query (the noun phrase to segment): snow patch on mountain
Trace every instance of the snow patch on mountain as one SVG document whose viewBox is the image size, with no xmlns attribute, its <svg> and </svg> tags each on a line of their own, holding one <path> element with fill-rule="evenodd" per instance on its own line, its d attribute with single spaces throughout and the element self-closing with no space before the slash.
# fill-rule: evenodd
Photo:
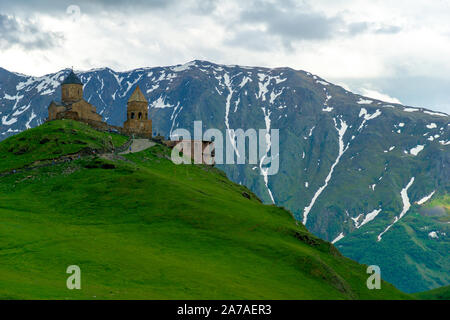
<svg viewBox="0 0 450 320">
<path fill-rule="evenodd" d="M 266 144 L 266 152 L 262 158 L 261 158 L 259 167 L 264 179 L 264 182 L 267 189 L 269 195 L 273 204 L 275 204 L 275 201 L 271 190 L 268 185 L 269 181 L 268 180 L 268 172 L 269 168 L 268 167 L 264 168 L 263 167 L 264 162 L 267 156 L 267 153 L 270 151 L 271 147 L 271 136 L 270 134 L 271 122 L 270 118 L 271 112 L 264 107 L 261 108 L 264 114 L 265 123 L 266 127 L 266 132 L 265 136 Z"/>
<path fill-rule="evenodd" d="M 378 108 L 373 114 L 369 114 L 366 108 L 361 108 L 359 115 L 359 118 L 363 117 L 363 121 L 362 122 L 357 130 L 360 131 L 362 130 L 366 122 L 368 121 L 376 118 L 382 114 L 382 112 Z"/>
<path fill-rule="evenodd" d="M 330 83 L 320 80 L 316 80 L 316 83 L 321 84 L 325 86 L 328 86 L 329 84 Z"/>
<path fill-rule="evenodd" d="M 358 102 L 357 100 L 357 104 L 372 104 L 373 102 L 372 100 L 360 98 Z"/>
<path fill-rule="evenodd" d="M 182 105 L 180 108 L 180 103 L 178 102 L 174 109 L 170 118 L 171 122 L 172 120 L 171 127 L 169 135 L 171 138 L 173 130 L 175 127 L 176 120 L 181 111 L 182 111 L 183 107 Z M 177 111 L 178 109 L 178 113 Z"/>
<path fill-rule="evenodd" d="M 357 230 L 358 229 L 362 227 L 362 226 L 375 219 L 378 214 L 383 210 L 381 209 L 376 209 L 371 212 L 370 212 L 366 215 L 364 219 L 360 224 L 356 225 Z"/>
<path fill-rule="evenodd" d="M 147 92 L 146 90 L 147 94 L 150 93 L 155 90 L 159 88 L 159 84 L 155 84 L 157 85 L 152 85 L 152 87 L 148 89 L 147 88 Z"/>
<path fill-rule="evenodd" d="M 373 114 L 369 114 L 365 108 L 361 108 L 359 115 L 359 117 L 364 117 L 364 120 L 371 120 L 376 118 L 382 114 L 380 110 L 381 109 L 377 109 Z"/>
<path fill-rule="evenodd" d="M 271 78 L 269 77 L 267 77 L 267 81 L 263 82 L 266 77 L 267 76 L 261 73 L 260 73 L 258 74 L 259 80 L 260 82 L 258 83 L 259 89 L 259 91 L 256 97 L 259 99 L 259 98 L 263 101 L 265 101 L 265 96 L 268 91 L 268 89 L 267 88 L 270 83 Z"/>
<path fill-rule="evenodd" d="M 417 145 L 417 146 L 413 148 L 409 151 L 413 156 L 417 156 L 424 148 L 426 146 L 422 145 Z"/>
<path fill-rule="evenodd" d="M 355 217 L 350 217 L 352 221 L 353 220 L 355 227 L 358 228 L 359 224 L 359 222 L 360 218 L 364 216 L 364 214 L 359 214 L 359 215 Z M 347 216 L 348 215 L 348 211 L 346 211 Z"/>
<path fill-rule="evenodd" d="M 382 232 L 378 235 L 377 240 L 378 242 L 381 241 L 383 235 L 396 223 L 407 213 L 410 208 L 411 205 L 407 192 L 414 182 L 415 177 L 412 177 L 406 187 L 402 189 L 400 193 L 402 200 L 403 204 L 403 208 L 399 216 L 396 216 L 392 224 L 391 224 Z"/>
<path fill-rule="evenodd" d="M 423 112 L 430 115 L 445 117 L 448 117 L 448 115 L 443 113 L 433 112 L 429 112 L 431 111 L 424 110 Z"/>
<path fill-rule="evenodd" d="M 244 76 L 240 84 L 239 85 L 240 88 L 242 89 L 247 83 L 252 82 L 252 79 L 250 77 Z"/>
<path fill-rule="evenodd" d="M 190 62 L 186 63 L 182 65 L 178 65 L 170 69 L 174 72 L 180 72 L 188 70 L 192 67 L 196 65 L 194 60 Z"/>
<path fill-rule="evenodd" d="M 235 113 L 238 109 L 238 108 L 240 101 L 240 97 L 238 97 L 238 98 L 235 102 L 235 107 L 233 111 Z"/>
<path fill-rule="evenodd" d="M 33 119 L 35 119 L 37 116 L 32 109 L 32 113 L 25 125 L 26 128 L 29 129 L 31 128 L 30 124 Z"/>
<path fill-rule="evenodd" d="M 345 148 L 343 138 L 347 130 L 348 126 L 344 120 L 340 119 L 340 128 L 338 128 L 337 123 L 335 118 L 333 118 L 336 129 L 338 133 L 338 140 L 339 150 L 338 155 L 329 172 L 325 180 L 325 182 L 317 191 L 314 195 L 309 205 L 304 208 L 303 220 L 303 224 L 306 225 L 308 215 L 313 206 L 317 199 L 323 191 L 327 187 L 330 180 L 332 176 L 335 166 L 339 163 L 340 159 L 345 152 L 348 148 L 348 144 Z"/>
<path fill-rule="evenodd" d="M 24 106 L 21 107 L 16 110 L 12 115 L 12 117 L 16 117 L 27 111 L 30 107 L 31 105 L 31 101 L 28 105 Z"/>
<path fill-rule="evenodd" d="M 229 119 L 230 106 L 233 93 L 232 85 L 231 80 L 228 74 L 226 72 L 223 77 L 224 83 L 229 92 L 227 98 L 226 97 L 225 114 L 225 123 L 230 141 L 235 152 L 238 157 L 240 157 L 239 153 L 236 146 L 235 135 L 234 131 L 230 130 Z"/>
<path fill-rule="evenodd" d="M 2 125 L 4 125 L 9 126 L 17 122 L 17 118 L 12 118 L 8 120 L 7 121 L 8 116 L 3 116 L 2 119 Z"/>
<path fill-rule="evenodd" d="M 161 109 L 168 108 L 173 108 L 174 106 L 170 104 L 165 102 L 166 98 L 165 96 L 164 99 L 162 95 L 157 98 L 159 99 L 157 99 L 150 104 L 150 107 L 153 108 Z"/>
<path fill-rule="evenodd" d="M 277 93 L 274 93 L 274 91 L 271 92 L 270 97 L 269 103 L 272 104 L 274 103 L 276 98 L 278 97 L 283 93 L 284 87 Z"/>
<path fill-rule="evenodd" d="M 20 95 L 19 93 L 16 93 L 16 95 L 12 96 L 6 93 L 4 93 L 4 99 L 15 101 L 15 103 L 13 107 L 12 106 L 12 110 L 15 110 L 17 108 L 18 104 L 24 97 L 24 95 Z"/>
<path fill-rule="evenodd" d="M 432 231 L 429 233 L 428 234 L 429 237 L 434 239 L 438 239 L 439 237 L 436 231 Z"/>
<path fill-rule="evenodd" d="M 262 73 L 258 73 L 258 77 L 259 81 L 258 86 L 259 90 L 258 95 L 257 93 L 255 98 L 263 100 L 261 101 L 266 101 L 266 95 L 268 92 L 268 87 L 273 79 L 277 85 L 287 80 L 287 78 L 281 79 L 279 75 L 275 76 L 270 76 Z"/>
<path fill-rule="evenodd" d="M 328 92 L 326 88 L 324 88 L 325 93 L 326 97 L 324 102 L 324 106 L 322 110 L 322 111 L 327 112 L 331 112 L 333 109 L 333 107 L 331 107 L 328 105 L 329 101 L 332 97 Z"/>
<path fill-rule="evenodd" d="M 33 79 L 40 84 L 36 85 L 36 90 L 40 93 L 45 90 L 50 89 L 53 91 L 60 86 L 60 85 L 63 80 L 63 76 L 64 72 L 60 71 L 53 75 L 49 76 L 48 75 L 41 77 Z"/>
<path fill-rule="evenodd" d="M 426 196 L 416 202 L 416 204 L 421 205 L 422 205 L 432 198 L 432 197 L 435 193 L 437 191 L 433 191 L 433 192 Z"/>
<path fill-rule="evenodd" d="M 334 244 L 338 242 L 339 241 L 344 238 L 344 233 L 342 232 L 330 243 Z"/>
<path fill-rule="evenodd" d="M 112 75 L 113 75 L 117 82 L 120 87 L 121 87 L 122 84 L 121 84 L 124 78 L 125 77 L 120 77 L 119 75 L 114 72 L 110 71 Z"/>
<path fill-rule="evenodd" d="M 134 87 L 136 83 L 140 81 L 142 77 L 142 73 L 140 76 L 133 81 L 127 81 L 127 87 L 123 94 L 121 96 L 122 98 L 128 95 L 129 90 Z"/>
</svg>

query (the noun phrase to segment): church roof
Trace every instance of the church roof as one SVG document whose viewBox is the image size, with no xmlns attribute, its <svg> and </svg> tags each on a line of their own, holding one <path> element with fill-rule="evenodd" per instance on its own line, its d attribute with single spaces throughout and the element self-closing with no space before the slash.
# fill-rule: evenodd
<svg viewBox="0 0 450 320">
<path fill-rule="evenodd" d="M 81 81 L 72 70 L 68 76 L 65 79 L 62 84 L 77 84 L 82 85 L 82 83 Z"/>
<path fill-rule="evenodd" d="M 148 103 L 147 99 L 145 97 L 139 87 L 140 86 L 136 86 L 136 88 L 130 97 L 128 101 L 128 102 L 135 101 L 140 102 L 144 102 Z"/>
</svg>

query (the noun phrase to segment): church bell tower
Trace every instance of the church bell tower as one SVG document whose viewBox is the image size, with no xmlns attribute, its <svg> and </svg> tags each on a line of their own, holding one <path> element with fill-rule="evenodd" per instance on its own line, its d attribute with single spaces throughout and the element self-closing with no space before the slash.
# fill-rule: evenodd
<svg viewBox="0 0 450 320">
<path fill-rule="evenodd" d="M 152 136 L 152 121 L 148 119 L 148 102 L 138 85 L 127 102 L 127 119 L 124 123 L 124 129 L 130 133 L 150 137 Z"/>
</svg>

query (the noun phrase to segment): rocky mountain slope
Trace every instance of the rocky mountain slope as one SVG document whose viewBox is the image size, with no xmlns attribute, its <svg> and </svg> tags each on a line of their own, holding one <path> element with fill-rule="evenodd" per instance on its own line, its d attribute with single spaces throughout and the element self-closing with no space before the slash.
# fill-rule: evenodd
<svg viewBox="0 0 450 320">
<path fill-rule="evenodd" d="M 401 289 L 410 292 L 422 291 L 450 283 L 449 232 L 448 198 L 450 170 L 449 115 L 420 108 L 387 103 L 357 95 L 307 72 L 284 68 L 271 69 L 255 67 L 225 66 L 203 61 L 194 61 L 184 65 L 138 69 L 127 72 L 116 72 L 107 68 L 78 73 L 85 86 L 85 99 L 97 106 L 98 111 L 110 124 L 121 125 L 125 118 L 126 100 L 138 83 L 150 103 L 150 115 L 153 120 L 154 131 L 167 136 L 176 128 L 192 129 L 194 120 L 202 120 L 204 128 L 233 129 L 280 129 L 279 157 L 280 169 L 277 175 L 263 176 L 260 165 L 220 165 L 231 180 L 248 187 L 267 203 L 274 203 L 289 209 L 317 236 L 335 243 L 345 255 L 363 263 L 380 265 L 383 277 Z M 59 99 L 59 85 L 70 70 L 65 70 L 39 78 L 16 74 L 0 68 L 0 137 L 4 138 L 43 122 L 47 114 L 46 108 L 52 99 Z"/>
</svg>

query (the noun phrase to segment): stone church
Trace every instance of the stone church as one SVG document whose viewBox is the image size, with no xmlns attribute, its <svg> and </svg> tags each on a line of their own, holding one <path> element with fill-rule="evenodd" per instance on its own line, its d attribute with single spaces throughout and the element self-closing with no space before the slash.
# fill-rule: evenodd
<svg viewBox="0 0 450 320">
<path fill-rule="evenodd" d="M 83 120 L 88 120 L 102 122 L 102 117 L 96 113 L 96 109 L 94 106 L 83 99 L 83 84 L 73 71 L 67 77 L 63 82 L 61 86 L 61 102 L 52 101 L 48 108 L 48 120 L 64 119 Z"/>
<path fill-rule="evenodd" d="M 63 119 L 71 119 L 87 123 L 95 128 L 105 130 L 114 129 L 124 134 L 128 134 L 148 138 L 152 138 L 152 121 L 148 119 L 148 103 L 138 85 L 130 97 L 127 104 L 127 120 L 123 123 L 123 128 L 112 126 L 102 121 L 102 117 L 96 112 L 96 107 L 83 99 L 83 85 L 80 79 L 79 79 L 72 70 L 61 85 L 61 102 L 52 101 L 48 108 L 48 121 Z"/>
</svg>

